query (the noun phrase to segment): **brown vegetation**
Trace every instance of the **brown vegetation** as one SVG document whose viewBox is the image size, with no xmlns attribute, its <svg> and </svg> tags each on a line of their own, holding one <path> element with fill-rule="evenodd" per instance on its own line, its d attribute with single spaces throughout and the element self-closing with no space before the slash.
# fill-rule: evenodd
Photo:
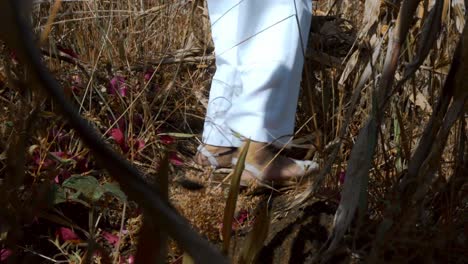
<svg viewBox="0 0 468 264">
<path fill-rule="evenodd" d="M 167 199 L 201 234 L 236 263 L 309 263 L 313 262 L 428 263 L 463 263 L 467 257 L 467 131 L 466 116 L 468 57 L 468 31 L 465 27 L 465 1 L 429 0 L 419 1 L 341 0 L 316 2 L 297 118 L 297 131 L 290 155 L 319 161 L 322 169 L 309 183 L 278 193 L 274 189 L 259 193 L 249 190 L 238 195 L 238 178 L 199 168 L 190 161 L 199 142 L 210 81 L 215 69 L 205 1 L 63 1 L 37 1 L 33 4 L 32 23 L 43 62 L 60 84 L 67 98 L 113 148 L 137 168 L 149 190 L 159 190 L 157 198 Z M 21 45 L 12 45 L 14 36 L 5 26 L 0 32 L 0 104 L 4 113 L 0 118 L 0 261 L 32 263 L 131 262 L 133 258 L 148 263 L 167 254 L 167 263 L 190 263 L 190 258 L 182 249 L 192 254 L 183 233 L 178 235 L 169 219 L 158 206 L 144 204 L 145 194 L 133 194 L 132 188 L 115 184 L 132 174 L 118 171 L 84 145 L 73 124 L 61 116 L 62 106 L 46 95 L 34 77 L 34 68 L 25 64 Z M 167 244 L 168 235 L 180 243 Z M 3 8 L 1 22 L 9 20 Z M 199 252 L 205 252 L 203 242 Z"/>
</svg>

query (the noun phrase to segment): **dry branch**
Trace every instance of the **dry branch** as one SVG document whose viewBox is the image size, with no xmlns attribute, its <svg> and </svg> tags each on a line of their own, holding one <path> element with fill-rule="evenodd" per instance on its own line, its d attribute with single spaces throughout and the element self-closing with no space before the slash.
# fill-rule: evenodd
<svg viewBox="0 0 468 264">
<path fill-rule="evenodd" d="M 123 190 L 142 207 L 151 213 L 151 217 L 162 224 L 168 232 L 194 259 L 198 263 L 228 263 L 225 257 L 192 229 L 184 218 L 178 214 L 176 210 L 165 201 L 158 190 L 150 186 L 144 181 L 142 173 L 104 142 L 101 137 L 88 121 L 81 117 L 76 109 L 66 98 L 61 88 L 57 82 L 43 66 L 38 48 L 35 46 L 31 29 L 24 16 L 20 14 L 20 9 L 23 14 L 27 13 L 20 1 L 0 1 L 1 18 L 0 22 L 13 26 L 0 31 L 0 35 L 7 45 L 16 50 L 21 61 L 30 67 L 33 83 L 46 91 L 56 101 L 61 108 L 63 116 L 67 118 L 70 124 L 77 131 L 81 138 L 90 148 L 98 161 L 120 184 Z"/>
</svg>

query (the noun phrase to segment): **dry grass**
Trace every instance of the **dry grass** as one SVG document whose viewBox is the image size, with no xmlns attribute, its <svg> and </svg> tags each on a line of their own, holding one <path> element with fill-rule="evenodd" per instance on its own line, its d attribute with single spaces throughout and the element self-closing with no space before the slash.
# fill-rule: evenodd
<svg viewBox="0 0 468 264">
<path fill-rule="evenodd" d="M 203 1 L 63 1 L 55 19 L 49 35 L 42 44 L 44 60 L 67 94 L 80 110 L 118 150 L 149 176 L 158 171 L 162 151 L 170 153 L 171 166 L 170 175 L 171 185 L 169 198 L 175 206 L 202 234 L 215 243 L 219 243 L 226 194 L 224 189 L 198 176 L 206 174 L 192 166 L 190 160 L 199 142 L 209 86 L 214 68 L 206 7 Z M 461 6 L 444 1 L 441 13 L 441 29 L 421 66 L 400 85 L 410 62 L 423 53 L 420 48 L 424 35 L 424 21 L 429 21 L 429 7 L 436 1 L 422 1 L 410 26 L 396 64 L 393 88 L 378 119 L 375 149 L 369 164 L 368 185 L 361 186 L 368 195 L 366 210 L 364 218 L 369 227 L 351 226 L 361 233 L 352 239 L 344 238 L 349 251 L 368 260 L 385 259 L 389 262 L 430 261 L 460 263 L 466 241 L 466 179 L 459 176 L 466 172 L 466 108 L 449 131 L 446 140 L 438 139 L 434 144 L 444 150 L 438 161 L 423 168 L 428 176 L 422 198 L 410 191 L 400 192 L 401 182 L 405 180 L 426 126 L 436 111 L 465 20 Z M 339 178 L 351 169 L 348 161 L 361 129 L 369 118 L 375 114 L 376 90 L 384 76 L 386 53 L 389 49 L 389 29 L 394 28 L 400 6 L 386 1 L 343 1 L 318 1 L 304 75 L 302 93 L 297 116 L 297 141 L 306 147 L 290 154 L 300 158 L 318 157 L 324 170 L 311 188 L 295 190 L 287 194 L 289 203 L 302 206 L 295 197 L 316 196 L 338 202 L 337 193 L 345 187 Z M 102 183 L 112 181 L 95 163 L 70 127 L 54 112 L 57 107 L 41 94 L 22 83 L 29 73 L 15 59 L 12 51 L 3 48 L 0 66 L 0 104 L 5 114 L 0 116 L 0 185 L 10 169 L 7 151 L 18 142 L 22 131 L 31 126 L 26 144 L 25 181 L 16 201 L 7 202 L 0 214 L 0 240 L 7 238 L 30 251 L 20 251 L 20 257 L 42 260 L 37 254 L 66 261 L 77 261 L 84 257 L 83 247 L 72 245 L 51 246 L 47 238 L 54 240 L 54 228 L 70 221 L 87 232 L 103 217 L 96 233 L 99 237 L 103 230 L 120 232 L 120 221 L 123 216 L 128 232 L 123 234 L 119 251 L 122 259 L 134 253 L 139 215 L 135 206 L 130 203 L 126 215 L 122 214 L 122 205 L 114 200 L 97 203 L 94 209 L 82 208 L 80 213 L 69 209 L 70 204 L 56 206 L 53 219 L 42 217 L 38 225 L 31 224 L 33 211 L 15 209 L 15 203 L 21 204 L 20 208 L 41 208 L 39 198 L 45 182 L 53 181 L 57 175 L 66 179 L 70 174 L 93 175 Z M 51 9 L 49 2 L 34 5 L 33 19 L 35 30 L 39 36 L 45 30 Z M 185 178 L 198 178 L 206 187 L 200 191 L 189 191 L 178 183 Z M 38 238 L 30 238 L 12 233 L 12 223 L 17 216 L 24 223 L 19 229 L 36 233 Z M 259 199 L 241 195 L 237 207 L 252 212 Z M 394 211 L 405 206 L 402 197 L 417 202 L 412 211 Z M 170 260 L 176 262 L 181 252 L 173 248 Z M 116 133 L 122 131 L 124 141 L 118 141 Z M 11 248 L 17 245 L 9 241 L 4 248 Z M 77 231 L 81 238 L 87 237 L 83 231 Z M 120 92 L 111 94 L 112 86 Z M 51 154 L 62 153 L 58 159 Z"/>
</svg>

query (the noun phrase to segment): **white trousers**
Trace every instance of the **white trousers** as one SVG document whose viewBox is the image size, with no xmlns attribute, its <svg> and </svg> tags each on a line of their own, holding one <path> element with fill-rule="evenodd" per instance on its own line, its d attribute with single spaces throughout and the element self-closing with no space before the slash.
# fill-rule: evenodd
<svg viewBox="0 0 468 264">
<path fill-rule="evenodd" d="M 304 60 L 304 51 L 307 42 L 311 19 L 312 0 L 208 0 L 208 6 L 216 58 L 216 71 L 212 81 L 202 140 L 204 143 L 217 146 L 236 147 L 240 146 L 243 138 L 248 138 L 257 141 L 283 145 L 293 136 L 299 90 Z"/>
</svg>

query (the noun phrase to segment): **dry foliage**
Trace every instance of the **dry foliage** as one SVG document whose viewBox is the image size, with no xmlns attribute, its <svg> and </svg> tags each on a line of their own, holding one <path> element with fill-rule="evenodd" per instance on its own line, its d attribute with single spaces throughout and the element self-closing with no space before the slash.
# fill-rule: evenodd
<svg viewBox="0 0 468 264">
<path fill-rule="evenodd" d="M 202 127 L 210 80 L 215 69 L 206 4 L 202 1 L 62 1 L 34 1 L 32 20 L 44 63 L 61 85 L 66 96 L 114 148 L 142 172 L 148 185 L 154 186 L 210 241 L 226 251 L 240 263 L 267 262 L 278 263 L 316 262 L 463 263 L 467 244 L 467 129 L 466 116 L 468 57 L 468 31 L 465 27 L 465 2 L 460 0 L 388 1 L 373 0 L 359 1 L 341 0 L 316 2 L 297 118 L 297 132 L 292 156 L 320 160 L 322 169 L 309 186 L 301 186 L 277 198 L 266 195 L 254 199 L 236 189 L 226 190 L 230 179 L 217 180 L 191 163 Z M 56 111 L 61 108 L 30 80 L 33 73 L 22 62 L 15 47 L 7 47 L 9 39 L 0 48 L 0 102 L 4 113 L 0 117 L 0 254 L 2 259 L 34 263 L 44 261 L 77 263 L 84 261 L 130 263 L 134 257 L 141 262 L 155 261 L 175 263 L 190 262 L 190 258 L 166 239 L 171 232 L 170 224 L 151 218 L 152 212 L 130 200 L 113 183 L 115 175 L 106 173 L 107 167 L 97 162 L 72 128 Z M 333 222 L 316 210 L 317 200 L 326 201 L 337 207 Z M 314 241 L 303 234 L 315 234 L 319 227 L 326 231 L 327 241 Z M 275 247 L 288 251 L 281 255 L 274 254 Z M 0 37 L 11 33 L 5 28 L 0 30 Z M 223 213 L 228 195 L 229 211 Z M 229 233 L 235 234 L 229 244 Z"/>
</svg>

